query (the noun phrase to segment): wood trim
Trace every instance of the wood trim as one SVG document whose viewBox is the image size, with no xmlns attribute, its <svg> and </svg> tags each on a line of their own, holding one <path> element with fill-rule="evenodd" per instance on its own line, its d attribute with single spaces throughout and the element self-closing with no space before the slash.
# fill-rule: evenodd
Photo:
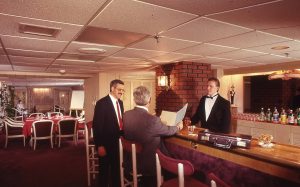
<svg viewBox="0 0 300 187">
<path fill-rule="evenodd" d="M 279 147 L 275 146 L 274 148 L 270 149 L 265 149 L 257 146 L 257 142 L 253 139 L 250 149 L 241 149 L 241 148 L 226 150 L 213 147 L 207 145 L 202 143 L 197 143 L 195 147 L 191 143 L 196 141 L 197 137 L 190 137 L 184 132 L 182 132 L 176 136 L 178 137 L 173 137 L 166 140 L 181 146 L 215 157 L 219 158 L 244 166 L 257 170 L 261 172 L 295 182 L 300 183 L 300 160 L 298 160 L 298 163 L 293 164 L 289 161 L 285 162 L 280 157 L 281 152 L 285 151 L 290 153 L 290 157 L 294 157 L 300 154 L 300 149 L 294 146 L 280 145 Z M 262 155 L 270 150 L 276 154 L 271 154 Z M 287 156 L 286 154 L 283 155 Z"/>
</svg>

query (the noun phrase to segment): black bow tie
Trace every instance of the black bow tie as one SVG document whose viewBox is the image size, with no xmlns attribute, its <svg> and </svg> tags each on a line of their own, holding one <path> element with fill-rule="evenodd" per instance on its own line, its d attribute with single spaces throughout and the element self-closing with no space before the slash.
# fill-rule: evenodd
<svg viewBox="0 0 300 187">
<path fill-rule="evenodd" d="M 217 96 L 219 95 L 217 94 L 213 96 L 206 96 L 206 98 L 208 98 L 212 99 Z"/>
</svg>

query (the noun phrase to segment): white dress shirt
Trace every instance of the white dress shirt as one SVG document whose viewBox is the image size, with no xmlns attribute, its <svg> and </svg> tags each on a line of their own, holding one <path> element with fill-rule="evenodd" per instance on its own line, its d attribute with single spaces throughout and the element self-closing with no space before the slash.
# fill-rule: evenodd
<svg viewBox="0 0 300 187">
<path fill-rule="evenodd" d="M 114 107 L 115 113 L 117 117 L 117 119 L 118 119 L 118 115 L 117 104 L 116 103 L 118 100 L 110 94 L 109 95 L 109 96 L 112 101 Z M 119 105 L 120 116 L 122 119 L 122 114 L 120 106 L 120 102 Z M 118 121 L 120 127 L 119 119 Z"/>
<path fill-rule="evenodd" d="M 210 98 L 206 98 L 205 101 L 205 107 L 206 121 L 207 121 L 212 109 L 215 102 L 218 96 L 218 93 L 217 93 L 211 97 L 213 97 L 212 99 Z"/>
</svg>

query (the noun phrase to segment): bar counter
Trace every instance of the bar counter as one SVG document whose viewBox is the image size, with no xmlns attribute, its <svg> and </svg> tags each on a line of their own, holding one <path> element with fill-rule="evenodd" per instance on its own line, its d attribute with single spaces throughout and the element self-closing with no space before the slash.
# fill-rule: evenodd
<svg viewBox="0 0 300 187">
<path fill-rule="evenodd" d="M 262 186 L 280 186 L 284 185 L 293 186 L 300 186 L 300 148 L 295 146 L 274 143 L 273 148 L 264 148 L 259 145 L 256 139 L 252 139 L 250 149 L 239 148 L 223 149 L 214 147 L 205 142 L 197 142 L 197 132 L 201 129 L 196 129 L 195 134 L 189 135 L 188 134 L 187 130 L 183 130 L 175 136 L 166 139 L 166 145 L 175 156 L 182 159 L 190 160 L 195 166 L 195 168 L 205 173 L 209 171 L 214 172 L 220 175 L 224 175 L 225 181 L 232 186 L 250 186 L 255 185 Z M 217 167 L 223 167 L 222 172 Z M 206 162 L 201 162 L 202 158 Z M 253 181 L 246 181 L 248 180 L 255 180 Z M 218 166 L 216 164 L 220 162 Z"/>
</svg>

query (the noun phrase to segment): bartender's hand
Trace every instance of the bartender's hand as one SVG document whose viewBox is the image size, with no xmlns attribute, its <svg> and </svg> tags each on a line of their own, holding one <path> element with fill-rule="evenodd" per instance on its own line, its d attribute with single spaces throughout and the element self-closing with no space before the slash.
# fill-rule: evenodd
<svg viewBox="0 0 300 187">
<path fill-rule="evenodd" d="M 180 131 L 183 127 L 183 122 L 182 121 L 177 124 L 178 131 Z"/>
<path fill-rule="evenodd" d="M 191 119 L 189 117 L 185 117 L 184 120 L 184 126 L 186 126 L 186 127 L 191 125 Z"/>
<path fill-rule="evenodd" d="M 106 151 L 104 147 L 105 146 L 99 146 L 98 149 L 98 155 L 102 157 L 106 155 Z"/>
</svg>

